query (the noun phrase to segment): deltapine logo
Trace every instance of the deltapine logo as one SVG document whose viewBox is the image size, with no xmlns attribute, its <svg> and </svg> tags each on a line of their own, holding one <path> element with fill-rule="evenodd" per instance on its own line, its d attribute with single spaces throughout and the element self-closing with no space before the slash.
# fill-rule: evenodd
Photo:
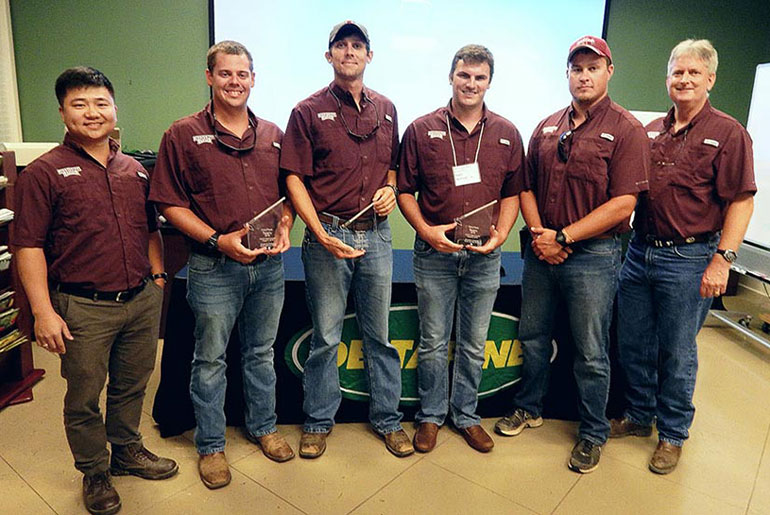
<svg viewBox="0 0 770 515">
<path fill-rule="evenodd" d="M 518 318 L 493 311 L 485 347 L 482 378 L 479 388 L 479 398 L 487 397 L 512 386 L 520 379 L 522 359 L 521 345 L 518 336 Z M 411 405 L 418 403 L 417 376 L 419 330 L 417 305 L 393 305 L 390 310 L 389 323 L 390 342 L 399 352 L 402 374 L 402 404 Z M 362 342 L 354 312 L 345 316 L 337 361 L 342 394 L 345 398 L 367 402 L 369 397 Z M 294 374 L 301 378 L 309 351 L 312 328 L 305 328 L 292 337 L 285 349 L 285 361 Z M 455 342 L 449 341 L 449 361 L 453 360 Z M 555 341 L 551 361 L 555 359 L 557 351 Z"/>
</svg>

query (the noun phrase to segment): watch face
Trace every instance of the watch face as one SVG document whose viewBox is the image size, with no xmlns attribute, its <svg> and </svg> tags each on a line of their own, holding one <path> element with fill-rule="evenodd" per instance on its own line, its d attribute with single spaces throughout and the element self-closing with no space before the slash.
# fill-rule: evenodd
<svg viewBox="0 0 770 515">
<path fill-rule="evenodd" d="M 733 263 L 737 258 L 737 253 L 731 250 L 725 250 L 723 255 L 728 262 Z"/>
</svg>

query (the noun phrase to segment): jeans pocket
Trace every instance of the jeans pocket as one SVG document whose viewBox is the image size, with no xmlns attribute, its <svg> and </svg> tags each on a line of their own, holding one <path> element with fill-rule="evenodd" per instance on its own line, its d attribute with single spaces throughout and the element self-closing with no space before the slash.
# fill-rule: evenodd
<svg viewBox="0 0 770 515">
<path fill-rule="evenodd" d="M 618 249 L 615 239 L 605 239 L 603 240 L 587 240 L 580 243 L 579 249 L 593 255 L 610 256 L 614 254 Z"/>
<path fill-rule="evenodd" d="M 191 272 L 204 273 L 209 273 L 216 269 L 220 259 L 217 257 L 206 256 L 198 253 L 191 253 L 188 262 L 188 267 Z"/>
<path fill-rule="evenodd" d="M 673 252 L 679 257 L 684 259 L 695 260 L 711 259 L 713 252 L 708 245 L 700 244 L 698 245 L 682 245 L 673 247 Z"/>
<path fill-rule="evenodd" d="M 378 235 L 383 242 L 390 243 L 392 240 L 392 234 L 390 226 L 387 220 L 383 220 L 383 221 L 375 225 L 375 229 Z"/>
<path fill-rule="evenodd" d="M 430 255 L 435 252 L 436 252 L 434 248 L 429 244 L 420 238 L 416 237 L 414 245 L 414 254 L 421 257 L 425 257 Z"/>
</svg>

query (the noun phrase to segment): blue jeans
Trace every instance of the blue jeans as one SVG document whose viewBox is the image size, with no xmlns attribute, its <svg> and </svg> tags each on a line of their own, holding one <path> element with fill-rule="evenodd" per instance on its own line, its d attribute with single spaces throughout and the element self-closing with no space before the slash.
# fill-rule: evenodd
<svg viewBox="0 0 770 515">
<path fill-rule="evenodd" d="M 415 241 L 413 261 L 418 303 L 420 338 L 418 349 L 418 390 L 420 398 L 420 409 L 414 418 L 418 423 L 429 422 L 442 425 L 448 412 L 456 427 L 463 428 L 480 424 L 480 419 L 476 414 L 479 384 L 481 380 L 485 346 L 490 319 L 500 282 L 500 268 L 501 254 L 499 248 L 487 255 L 464 250 L 452 253 L 443 253 L 435 250 L 418 236 Z M 451 334 L 453 319 L 455 326 L 455 348 L 451 399 L 448 394 L 448 344 Z"/>
<path fill-rule="evenodd" d="M 304 366 L 303 382 L 304 394 L 303 408 L 307 418 L 304 425 L 305 432 L 329 432 L 334 424 L 334 417 L 341 402 L 341 395 L 337 362 L 338 349 L 341 338 L 348 293 L 352 289 L 356 312 L 356 318 L 361 335 L 370 394 L 369 419 L 375 431 L 384 434 L 399 430 L 402 416 L 398 409 L 401 392 L 400 354 L 389 342 L 388 328 L 393 260 L 390 228 L 386 219 L 368 231 L 353 231 L 339 227 L 340 220 L 335 219 L 333 224 L 322 224 L 327 233 L 356 248 L 365 248 L 366 252 L 362 257 L 351 259 L 336 259 L 306 228 L 302 252 L 306 283 L 306 295 L 313 326 L 309 354 Z"/>
<path fill-rule="evenodd" d="M 224 411 L 225 394 L 227 385 L 225 356 L 230 334 L 237 319 L 239 331 L 245 405 L 246 431 L 257 437 L 276 432 L 275 387 L 276 379 L 273 360 L 273 348 L 284 298 L 283 264 L 280 256 L 268 257 L 264 262 L 243 265 L 224 256 L 214 257 L 191 253 L 189 263 L 187 300 L 195 316 L 195 347 L 192 364 L 190 391 L 196 419 L 195 443 L 199 454 L 206 455 L 224 450 L 226 421 Z"/>
<path fill-rule="evenodd" d="M 609 436 L 609 424 L 605 413 L 609 389 L 610 367 L 608 354 L 610 326 L 620 264 L 621 245 L 619 237 L 608 239 L 594 239 L 571 245 L 574 253 L 561 265 L 550 265 L 536 257 L 531 247 L 526 248 L 522 285 L 523 298 L 519 333 L 523 354 L 521 385 L 513 404 L 539 417 L 542 412 L 542 400 L 549 385 L 549 363 L 552 352 L 552 337 L 557 305 L 561 297 L 565 300 L 575 351 L 573 370 L 578 392 L 578 410 L 580 418 L 578 436 L 601 446 Z"/>
<path fill-rule="evenodd" d="M 625 395 L 627 404 L 626 417 L 637 423 L 650 426 L 656 417 L 659 439 L 680 447 L 688 437 L 688 430 L 693 420 L 695 409 L 692 402 L 698 364 L 697 357 L 696 336 L 705 321 L 712 299 L 701 297 L 699 291 L 702 276 L 716 249 L 718 238 L 708 243 L 698 243 L 667 248 L 654 248 L 637 239 L 632 240 L 620 276 L 618 299 L 618 316 L 619 362 L 627 384 Z"/>
</svg>

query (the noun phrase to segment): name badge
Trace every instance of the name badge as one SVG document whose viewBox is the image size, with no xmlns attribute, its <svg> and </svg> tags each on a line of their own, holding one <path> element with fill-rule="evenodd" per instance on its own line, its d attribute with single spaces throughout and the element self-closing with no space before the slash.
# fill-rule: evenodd
<svg viewBox="0 0 770 515">
<path fill-rule="evenodd" d="M 477 162 L 462 165 L 454 166 L 452 168 L 455 186 L 457 187 L 481 182 L 480 170 Z"/>
</svg>

